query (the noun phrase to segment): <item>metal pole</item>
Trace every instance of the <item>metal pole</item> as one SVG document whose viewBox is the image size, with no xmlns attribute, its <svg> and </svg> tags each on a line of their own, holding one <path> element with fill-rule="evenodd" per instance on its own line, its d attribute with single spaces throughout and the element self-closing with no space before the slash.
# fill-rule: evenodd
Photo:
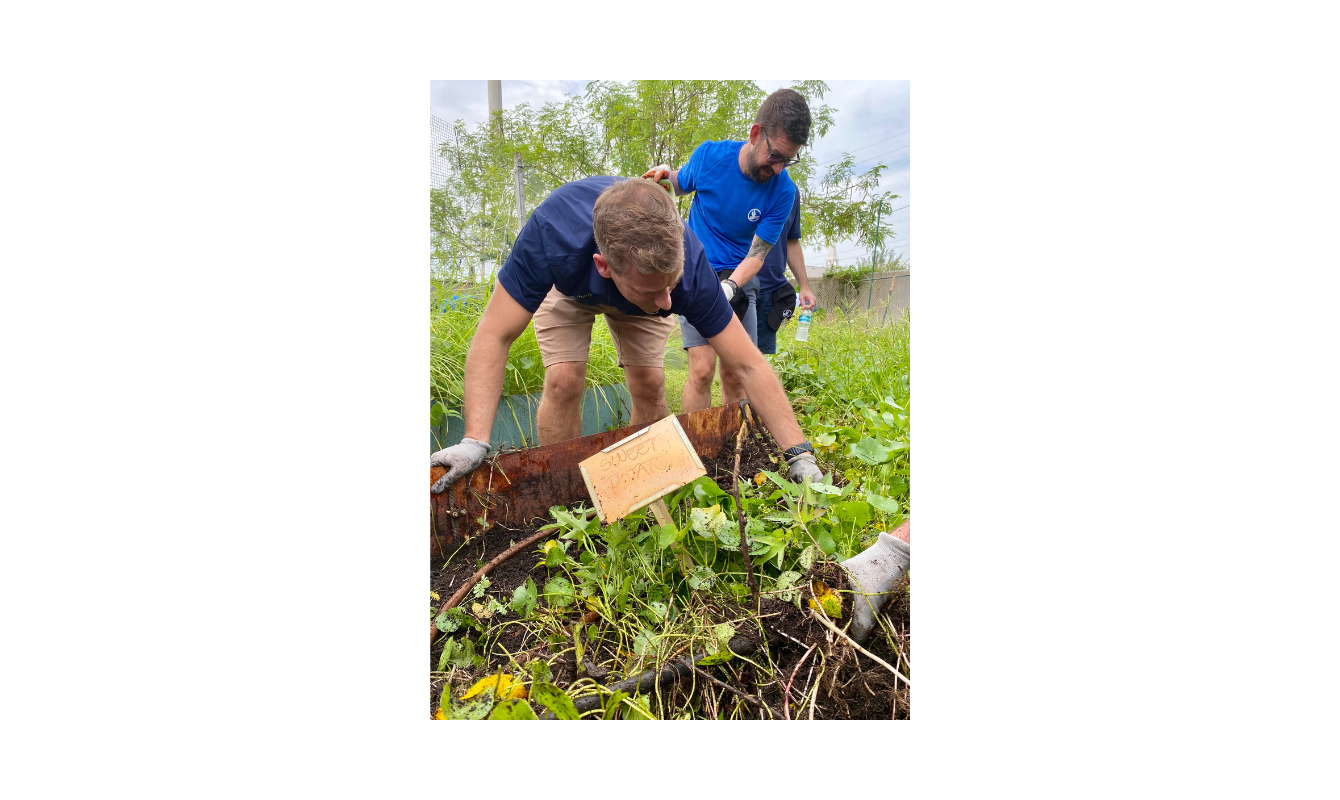
<svg viewBox="0 0 1340 800">
<path fill-rule="evenodd" d="M 495 133 L 501 137 L 503 132 L 501 116 L 502 109 L 501 80 L 488 80 L 487 85 L 487 90 L 489 110 L 489 118 L 494 127 Z"/>
<path fill-rule="evenodd" d="M 868 298 L 867 311 L 870 311 L 872 302 L 875 267 L 878 251 L 878 244 L 872 253 L 870 279 L 870 288 L 868 294 Z M 882 207 L 882 200 L 876 207 L 877 222 L 876 229 L 876 242 L 878 242 Z"/>
<path fill-rule="evenodd" d="M 519 233 L 525 223 L 526 217 L 524 194 L 523 164 L 521 154 L 515 152 L 514 158 L 517 211 L 517 231 Z"/>
</svg>

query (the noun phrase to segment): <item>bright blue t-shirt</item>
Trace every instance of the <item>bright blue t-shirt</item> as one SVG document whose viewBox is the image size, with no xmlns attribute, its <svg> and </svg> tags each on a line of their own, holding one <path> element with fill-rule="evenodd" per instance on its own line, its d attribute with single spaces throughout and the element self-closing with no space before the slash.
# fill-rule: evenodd
<svg viewBox="0 0 1340 800">
<path fill-rule="evenodd" d="M 583 304 L 612 306 L 627 314 L 650 316 L 621 295 L 612 279 L 601 277 L 592 258 L 598 251 L 594 237 L 592 215 L 596 199 L 603 190 L 624 177 L 596 176 L 564 184 L 553 191 L 529 216 L 496 279 L 510 296 L 533 315 L 552 287 Z M 684 226 L 684 276 L 670 291 L 672 309 L 659 311 L 655 316 L 682 315 L 707 338 L 718 335 L 734 316 L 696 234 Z"/>
<path fill-rule="evenodd" d="M 734 269 L 746 257 L 754 236 L 775 246 L 786 223 L 797 190 L 785 170 L 761 185 L 740 171 L 738 162 L 739 152 L 745 141 L 707 141 L 698 146 L 677 173 L 677 182 L 684 192 L 696 192 L 687 223 L 701 241 L 709 262 L 715 270 Z"/>
<path fill-rule="evenodd" d="M 787 255 L 787 240 L 798 240 L 802 238 L 800 218 L 800 199 L 797 191 L 788 219 L 784 240 L 779 240 L 768 253 L 757 276 L 760 282 L 759 293 L 772 292 L 788 282 L 784 275 Z"/>
</svg>

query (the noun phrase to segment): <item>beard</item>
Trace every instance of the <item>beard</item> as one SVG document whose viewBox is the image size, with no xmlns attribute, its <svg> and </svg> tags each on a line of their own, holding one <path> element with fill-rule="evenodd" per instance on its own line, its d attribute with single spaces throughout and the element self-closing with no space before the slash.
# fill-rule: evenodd
<svg viewBox="0 0 1340 800">
<path fill-rule="evenodd" d="M 751 179 L 757 183 L 765 183 L 775 176 L 775 168 L 768 163 L 765 157 L 755 161 L 755 157 L 758 149 L 762 149 L 760 145 L 750 157 L 748 161 L 748 174 Z M 766 167 L 769 171 L 765 177 L 762 173 Z"/>
</svg>

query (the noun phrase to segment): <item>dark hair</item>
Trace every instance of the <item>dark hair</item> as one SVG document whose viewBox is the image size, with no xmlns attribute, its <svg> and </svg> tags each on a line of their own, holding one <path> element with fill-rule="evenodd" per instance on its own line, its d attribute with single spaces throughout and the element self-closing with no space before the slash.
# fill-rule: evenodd
<svg viewBox="0 0 1340 800">
<path fill-rule="evenodd" d="M 683 246 L 684 226 L 675 204 L 665 189 L 653 181 L 639 178 L 617 181 L 600 193 L 593 209 L 593 228 L 597 246 L 612 270 L 622 275 L 630 268 L 644 274 L 674 274 L 683 267 Z"/>
<path fill-rule="evenodd" d="M 811 117 L 807 102 L 803 96 L 794 90 L 782 88 L 767 97 L 758 110 L 755 122 L 771 135 L 781 131 L 792 144 L 802 146 L 807 145 L 811 121 Z"/>
</svg>

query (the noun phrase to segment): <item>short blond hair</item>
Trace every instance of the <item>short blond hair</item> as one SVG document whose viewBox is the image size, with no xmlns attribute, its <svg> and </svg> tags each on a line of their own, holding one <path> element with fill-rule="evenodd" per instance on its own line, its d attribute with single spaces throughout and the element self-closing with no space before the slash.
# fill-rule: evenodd
<svg viewBox="0 0 1340 800">
<path fill-rule="evenodd" d="M 594 205 L 593 225 L 596 244 L 612 270 L 622 274 L 630 268 L 644 274 L 674 274 L 683 267 L 683 223 L 673 201 L 663 187 L 650 180 L 638 178 L 617 181 L 600 193 Z"/>
</svg>

